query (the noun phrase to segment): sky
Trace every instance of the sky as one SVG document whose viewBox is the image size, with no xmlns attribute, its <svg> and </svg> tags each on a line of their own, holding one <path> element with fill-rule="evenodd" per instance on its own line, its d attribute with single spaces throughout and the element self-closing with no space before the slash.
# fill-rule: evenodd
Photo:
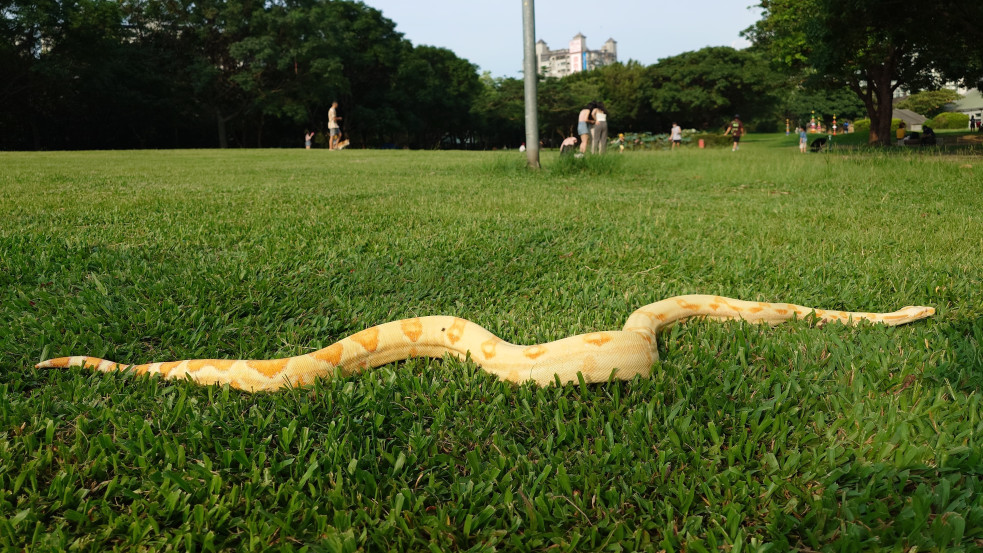
<svg viewBox="0 0 983 553">
<path fill-rule="evenodd" d="M 748 7 L 757 3 L 753 0 L 534 0 L 537 41 L 543 39 L 552 50 L 568 48 L 569 41 L 579 32 L 586 36 L 588 49 L 598 50 L 609 37 L 617 41 L 618 61 L 636 60 L 644 65 L 653 65 L 660 59 L 709 46 L 747 47 L 748 43 L 738 34 L 760 18 L 761 9 Z M 479 72 L 489 71 L 493 77 L 520 77 L 523 59 L 522 0 L 362 0 L 365 4 L 380 10 L 385 17 L 395 22 L 397 31 L 414 44 L 442 47 L 479 66 Z"/>
</svg>

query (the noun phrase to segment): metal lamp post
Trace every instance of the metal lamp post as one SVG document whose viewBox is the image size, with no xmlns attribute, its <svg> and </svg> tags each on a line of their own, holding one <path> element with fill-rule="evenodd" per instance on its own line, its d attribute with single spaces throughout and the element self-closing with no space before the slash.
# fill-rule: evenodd
<svg viewBox="0 0 983 553">
<path fill-rule="evenodd" d="M 539 144 L 537 102 L 537 83 L 538 73 L 535 46 L 534 0 L 523 0 L 523 19 L 524 61 L 523 66 L 524 80 L 525 127 L 527 167 L 538 169 L 540 165 L 539 158 Z"/>
</svg>

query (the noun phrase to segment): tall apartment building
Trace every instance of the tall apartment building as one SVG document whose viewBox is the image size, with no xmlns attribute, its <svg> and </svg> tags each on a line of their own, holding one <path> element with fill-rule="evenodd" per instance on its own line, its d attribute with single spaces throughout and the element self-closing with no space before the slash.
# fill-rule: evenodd
<svg viewBox="0 0 983 553">
<path fill-rule="evenodd" d="M 536 45 L 537 62 L 540 74 L 549 77 L 563 77 L 577 72 L 586 71 L 617 62 L 616 40 L 610 38 L 604 43 L 600 50 L 588 50 L 586 43 L 586 37 L 579 32 L 570 42 L 568 49 L 560 50 L 550 50 L 545 41 L 539 40 Z"/>
</svg>

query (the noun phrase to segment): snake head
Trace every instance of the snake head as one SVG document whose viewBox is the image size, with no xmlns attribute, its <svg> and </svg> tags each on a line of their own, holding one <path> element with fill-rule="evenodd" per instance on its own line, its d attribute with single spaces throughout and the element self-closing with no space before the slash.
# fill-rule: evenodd
<svg viewBox="0 0 983 553">
<path fill-rule="evenodd" d="M 927 306 L 905 306 L 895 314 L 904 316 L 904 319 L 897 324 L 911 322 L 932 316 L 935 314 L 935 308 Z"/>
</svg>

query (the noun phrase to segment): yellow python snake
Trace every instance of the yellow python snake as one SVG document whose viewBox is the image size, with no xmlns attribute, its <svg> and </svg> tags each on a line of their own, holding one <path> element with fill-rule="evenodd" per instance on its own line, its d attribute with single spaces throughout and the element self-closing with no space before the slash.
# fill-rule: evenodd
<svg viewBox="0 0 983 553">
<path fill-rule="evenodd" d="M 892 313 L 860 313 L 814 309 L 792 304 L 751 302 L 710 295 L 687 295 L 669 298 L 640 308 L 630 315 L 622 330 L 587 333 L 543 344 L 525 346 L 508 343 L 475 323 L 457 317 L 433 316 L 399 320 L 371 327 L 312 353 L 274 360 L 220 360 L 206 359 L 151 363 L 133 366 L 85 356 L 55 358 L 38 364 L 37 368 L 89 367 L 105 372 L 122 370 L 160 375 L 169 379 L 189 377 L 200 384 L 227 384 L 246 391 L 268 391 L 311 384 L 315 378 L 331 376 L 337 371 L 350 374 L 396 361 L 421 356 L 440 358 L 447 355 L 462 359 L 468 357 L 484 370 L 506 380 L 519 383 L 531 380 L 542 386 L 558 380 L 562 383 L 578 382 L 578 372 L 587 383 L 606 381 L 610 378 L 626 380 L 638 375 L 647 376 L 658 359 L 656 338 L 660 330 L 671 324 L 691 317 L 776 323 L 813 314 L 822 321 L 855 324 L 861 320 L 890 325 L 900 325 L 934 315 L 933 307 L 910 306 Z"/>
</svg>

